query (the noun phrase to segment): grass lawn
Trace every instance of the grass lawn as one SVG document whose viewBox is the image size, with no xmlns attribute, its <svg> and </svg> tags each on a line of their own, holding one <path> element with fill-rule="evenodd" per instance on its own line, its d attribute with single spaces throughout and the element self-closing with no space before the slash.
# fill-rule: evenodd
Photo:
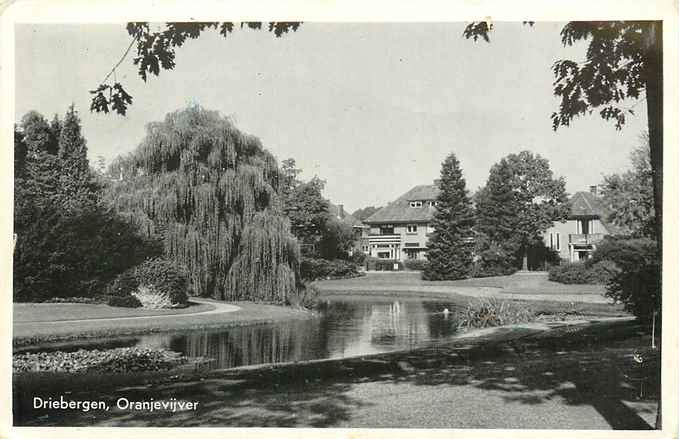
<svg viewBox="0 0 679 439">
<path fill-rule="evenodd" d="M 426 281 L 421 279 L 419 272 L 370 273 L 366 276 L 357 278 L 323 281 L 317 283 L 322 290 L 340 290 L 344 288 L 354 289 L 359 288 L 369 288 L 398 287 L 404 289 L 427 291 L 428 287 L 460 287 L 464 289 L 470 287 L 501 289 L 503 293 L 511 294 L 568 295 L 602 295 L 606 292 L 604 285 L 570 285 L 549 281 L 547 273 L 518 273 L 513 275 L 481 278 L 477 278 L 449 281 Z"/>
<path fill-rule="evenodd" d="M 183 314 L 174 314 L 160 313 L 156 311 L 108 307 L 104 305 L 76 304 L 43 304 L 38 305 L 15 304 L 15 308 L 23 309 L 23 314 L 20 321 L 15 314 L 13 328 L 13 344 L 15 348 L 77 339 L 110 337 L 187 330 L 228 327 L 255 324 L 264 324 L 282 320 L 309 318 L 313 316 L 310 312 L 288 307 L 248 302 L 234 302 L 240 309 L 234 312 L 192 314 L 201 311 L 209 311 L 215 307 L 209 304 L 199 304 L 183 309 Z M 68 315 L 85 320 L 75 322 L 63 321 L 54 321 L 55 315 L 49 311 L 51 306 L 61 308 L 73 306 L 82 312 L 77 315 L 61 313 L 62 320 Z M 133 311 L 141 312 L 140 317 L 145 312 L 154 314 L 144 318 L 115 320 L 111 314 L 103 314 L 120 312 L 119 317 L 130 317 Z M 108 320 L 88 319 L 96 312 L 100 312 L 99 318 Z M 52 320 L 46 320 L 51 315 Z"/>
<path fill-rule="evenodd" d="M 616 317 L 629 316 L 620 304 L 613 305 L 603 295 L 606 289 L 600 285 L 567 285 L 549 281 L 546 273 L 532 273 L 498 277 L 478 278 L 450 281 L 423 281 L 418 272 L 393 272 L 388 273 L 370 273 L 362 277 L 349 279 L 316 281 L 315 284 L 321 293 L 321 297 L 332 298 L 348 296 L 362 297 L 389 296 L 427 300 L 447 300 L 465 305 L 475 298 L 485 298 L 492 297 L 520 302 L 538 314 L 569 314 L 608 317 Z"/>
<path fill-rule="evenodd" d="M 177 315 L 203 312 L 215 309 L 214 305 L 202 303 L 189 302 L 189 306 L 185 308 L 154 310 L 139 308 L 114 307 L 104 304 L 60 303 L 13 303 L 13 322 L 21 323 L 88 319 L 98 319 L 122 317 L 148 316 L 159 315 Z"/>
</svg>

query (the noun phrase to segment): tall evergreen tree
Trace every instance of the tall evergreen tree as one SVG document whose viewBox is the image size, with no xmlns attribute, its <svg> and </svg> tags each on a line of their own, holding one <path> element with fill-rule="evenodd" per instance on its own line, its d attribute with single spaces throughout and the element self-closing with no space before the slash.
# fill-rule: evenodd
<svg viewBox="0 0 679 439">
<path fill-rule="evenodd" d="M 49 150 L 53 154 L 58 154 L 60 137 L 63 124 L 58 114 L 55 113 L 51 122 L 50 123 Z"/>
<path fill-rule="evenodd" d="M 432 223 L 434 230 L 429 240 L 427 255 L 427 263 L 422 276 L 428 280 L 435 280 L 458 279 L 468 277 L 471 271 L 473 261 L 472 246 L 469 241 L 472 236 L 472 227 L 474 223 L 474 214 L 459 162 L 454 154 L 450 154 L 442 163 L 439 194 L 436 212 Z"/>
<path fill-rule="evenodd" d="M 479 273 L 483 275 L 505 275 L 515 271 L 519 262 L 521 243 L 517 230 L 521 207 L 512 188 L 509 183 L 513 177 L 507 161 L 503 159 L 492 167 L 486 186 L 478 192 L 475 201 L 476 223 L 474 229 L 476 233 L 476 253 L 479 258 Z"/>
<path fill-rule="evenodd" d="M 56 154 L 49 153 L 46 147 L 48 138 L 53 134 L 45 131 L 47 125 L 42 116 L 32 111 L 22 119 L 22 132 L 15 131 L 14 227 L 17 239 L 14 251 L 14 297 L 16 301 L 39 300 L 51 297 L 88 296 L 101 293 L 104 285 L 119 273 L 150 255 L 156 254 L 156 248 L 141 239 L 130 225 L 99 202 L 99 188 L 87 180 L 74 197 L 64 186 L 66 182 L 73 188 L 73 182 Z M 24 144 L 23 138 L 31 139 L 31 148 Z M 79 133 L 79 126 L 71 131 Z M 76 136 L 83 145 L 85 140 Z"/>
<path fill-rule="evenodd" d="M 63 175 L 71 179 L 70 184 L 75 186 L 68 189 L 76 193 L 86 185 L 90 178 L 89 163 L 87 156 L 87 147 L 86 142 L 81 133 L 81 127 L 80 120 L 72 104 L 66 114 L 62 125 L 56 122 L 56 128 L 59 129 L 59 144 L 58 155 L 63 171 Z"/>
</svg>

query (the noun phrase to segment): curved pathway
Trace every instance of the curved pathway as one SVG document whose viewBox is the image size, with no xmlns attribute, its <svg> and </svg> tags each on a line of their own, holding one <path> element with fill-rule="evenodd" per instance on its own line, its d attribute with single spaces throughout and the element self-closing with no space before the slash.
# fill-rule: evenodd
<svg viewBox="0 0 679 439">
<path fill-rule="evenodd" d="M 187 317 L 201 315 L 219 314 L 233 312 L 240 310 L 239 306 L 223 303 L 215 302 L 191 297 L 190 301 L 201 304 L 205 304 L 214 307 L 212 309 L 190 313 L 162 314 L 134 316 L 106 317 L 98 317 L 85 319 L 39 321 L 15 322 L 14 325 L 31 324 L 58 324 L 79 323 L 97 321 L 95 322 L 118 321 L 146 319 L 157 319 L 168 318 Z"/>
</svg>

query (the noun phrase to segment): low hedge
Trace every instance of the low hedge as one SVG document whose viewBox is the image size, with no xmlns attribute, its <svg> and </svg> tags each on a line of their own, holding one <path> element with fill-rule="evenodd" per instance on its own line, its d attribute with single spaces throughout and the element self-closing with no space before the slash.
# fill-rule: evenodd
<svg viewBox="0 0 679 439">
<path fill-rule="evenodd" d="M 329 260 L 317 258 L 302 258 L 300 269 L 302 279 L 306 281 L 312 281 L 317 279 L 338 278 L 350 278 L 360 276 L 357 265 L 351 262 L 337 259 L 333 260 Z"/>
<path fill-rule="evenodd" d="M 582 262 L 564 263 L 550 268 L 549 273 L 549 280 L 565 284 L 607 284 L 609 281 L 618 271 L 616 264 L 608 260 L 604 260 L 594 263 Z"/>
<path fill-rule="evenodd" d="M 367 270 L 374 271 L 395 271 L 394 265 L 397 264 L 397 271 L 403 270 L 404 266 L 402 261 L 391 259 L 381 259 L 373 257 L 368 257 L 366 260 L 366 266 Z"/>
<path fill-rule="evenodd" d="M 423 259 L 408 259 L 403 262 L 403 264 L 406 270 L 420 271 L 424 270 L 427 263 L 427 260 Z"/>
</svg>

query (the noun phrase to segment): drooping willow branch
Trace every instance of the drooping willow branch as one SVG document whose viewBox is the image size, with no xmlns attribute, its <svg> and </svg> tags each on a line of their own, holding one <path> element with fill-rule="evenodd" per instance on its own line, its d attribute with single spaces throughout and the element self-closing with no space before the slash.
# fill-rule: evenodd
<svg viewBox="0 0 679 439">
<path fill-rule="evenodd" d="M 242 133 L 229 121 L 215 113 L 195 106 L 185 110 L 169 114 L 163 122 L 148 124 L 146 137 L 132 155 L 118 161 L 113 175 L 122 175 L 122 180 L 113 186 L 113 198 L 117 210 L 131 220 L 147 235 L 162 239 L 167 257 L 188 269 L 191 285 L 196 294 L 227 300 L 252 300 L 285 302 L 298 287 L 299 249 L 296 239 L 291 235 L 289 223 L 282 213 L 277 191 L 280 177 L 276 160 L 261 144 L 257 138 Z"/>
</svg>

